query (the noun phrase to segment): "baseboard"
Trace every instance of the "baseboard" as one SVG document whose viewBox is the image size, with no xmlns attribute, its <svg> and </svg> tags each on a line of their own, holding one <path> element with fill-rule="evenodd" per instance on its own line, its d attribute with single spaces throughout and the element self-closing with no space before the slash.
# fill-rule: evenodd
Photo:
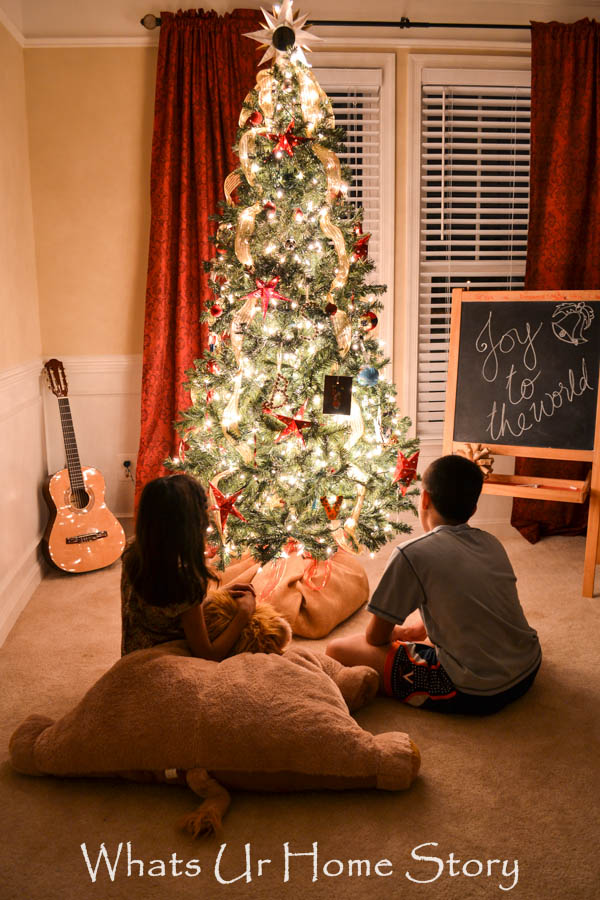
<svg viewBox="0 0 600 900">
<path fill-rule="evenodd" d="M 484 531 L 491 533 L 501 540 L 517 536 L 520 533 L 505 519 L 478 519 L 474 517 L 469 524 Z"/>
<path fill-rule="evenodd" d="M 28 549 L 20 561 L 6 577 L 0 582 L 0 647 L 4 644 L 5 640 L 36 589 L 41 582 L 44 575 L 45 565 L 38 541 Z"/>
</svg>

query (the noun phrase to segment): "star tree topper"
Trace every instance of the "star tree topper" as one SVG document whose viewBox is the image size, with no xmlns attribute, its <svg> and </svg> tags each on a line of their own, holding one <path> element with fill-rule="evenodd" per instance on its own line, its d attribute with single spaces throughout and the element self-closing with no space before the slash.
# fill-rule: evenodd
<svg viewBox="0 0 600 900">
<path fill-rule="evenodd" d="M 259 65 L 271 59 L 278 61 L 284 54 L 287 49 L 294 48 L 291 57 L 293 62 L 301 61 L 304 65 L 309 66 L 303 51 L 311 49 L 309 44 L 323 39 L 305 30 L 304 25 L 309 15 L 294 15 L 292 8 L 294 0 L 285 0 L 279 5 L 274 5 L 271 14 L 261 7 L 267 26 L 245 35 L 267 48 L 265 53 L 260 61 Z"/>
</svg>

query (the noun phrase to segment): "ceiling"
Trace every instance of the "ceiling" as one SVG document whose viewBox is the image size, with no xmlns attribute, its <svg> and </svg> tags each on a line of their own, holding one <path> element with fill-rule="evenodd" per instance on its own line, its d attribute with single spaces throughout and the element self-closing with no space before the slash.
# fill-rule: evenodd
<svg viewBox="0 0 600 900">
<path fill-rule="evenodd" d="M 364 0 L 298 0 L 295 9 L 306 12 L 316 19 L 398 21 L 403 15 L 414 21 L 441 22 L 466 22 L 526 24 L 532 19 L 540 21 L 556 20 L 570 22 L 585 17 L 599 17 L 600 1 L 574 2 L 570 0 L 507 0 L 501 3 L 496 0 L 454 0 L 449 11 L 448 0 L 370 0 L 366 10 Z M 159 14 L 162 9 L 174 11 L 188 5 L 180 0 L 62 0 L 0 0 L 0 20 L 17 32 L 28 42 L 38 39 L 83 39 L 106 38 L 147 40 L 155 36 L 141 26 L 140 19 L 147 13 Z M 272 3 L 259 0 L 214 0 L 205 6 L 223 14 L 237 7 L 258 8 L 262 5 L 269 9 Z M 479 32 L 479 37 L 500 35 L 505 39 L 517 40 L 518 32 Z M 419 29 L 419 36 L 439 36 L 439 30 Z M 453 34 L 464 38 L 466 32 L 453 30 Z M 359 36 L 360 30 L 353 27 L 352 36 Z M 407 32 L 396 29 L 392 32 L 406 36 Z M 372 36 L 376 33 L 370 28 L 368 34 Z M 417 33 L 411 28 L 411 37 Z"/>
</svg>

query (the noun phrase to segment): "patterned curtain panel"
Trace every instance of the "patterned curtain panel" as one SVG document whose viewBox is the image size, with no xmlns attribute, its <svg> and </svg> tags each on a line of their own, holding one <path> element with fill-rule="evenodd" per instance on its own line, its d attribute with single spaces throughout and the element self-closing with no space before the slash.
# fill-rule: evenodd
<svg viewBox="0 0 600 900">
<path fill-rule="evenodd" d="M 570 25 L 555 23 L 532 23 L 531 159 L 530 178 L 530 211 L 525 288 L 530 289 L 600 289 L 600 23 L 585 19 Z M 511 523 L 531 542 L 550 534 L 583 534 L 587 525 L 587 505 L 514 499 Z M 585 479 L 590 464 L 517 458 L 516 474 Z"/>
<path fill-rule="evenodd" d="M 232 151 L 239 114 L 245 96 L 255 83 L 258 57 L 253 42 L 242 34 L 257 29 L 260 15 L 254 10 L 237 10 L 222 17 L 212 11 L 192 10 L 178 13 L 163 12 L 158 55 L 151 175 L 151 220 L 144 335 L 140 446 L 137 464 L 136 503 L 144 483 L 166 473 L 162 460 L 177 453 L 179 439 L 172 426 L 180 411 L 190 406 L 189 393 L 184 389 L 185 373 L 207 345 L 207 328 L 199 323 L 200 307 L 211 295 L 202 262 L 214 254 L 214 245 L 207 240 L 216 227 L 209 217 L 217 212 L 217 203 L 223 199 L 223 180 L 238 165 Z"/>
</svg>

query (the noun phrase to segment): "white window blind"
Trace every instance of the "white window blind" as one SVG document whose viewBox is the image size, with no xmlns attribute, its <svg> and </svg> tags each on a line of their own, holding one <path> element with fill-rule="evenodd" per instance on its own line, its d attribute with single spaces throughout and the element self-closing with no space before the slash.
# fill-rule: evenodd
<svg viewBox="0 0 600 900">
<path fill-rule="evenodd" d="M 442 436 L 445 402 L 452 290 L 457 287 L 479 290 L 516 290 L 522 287 L 525 269 L 529 197 L 530 97 L 527 73 L 494 72 L 493 85 L 434 83 L 434 72 L 428 81 L 425 70 L 421 92 L 421 163 L 419 273 L 419 341 L 417 387 L 417 432 L 422 439 L 438 439 Z"/>
<path fill-rule="evenodd" d="M 342 165 L 348 167 L 352 175 L 352 184 L 348 197 L 357 206 L 363 206 L 363 231 L 372 234 L 369 243 L 369 254 L 376 267 L 370 278 L 374 283 L 383 280 L 382 264 L 382 235 L 383 229 L 381 193 L 386 181 L 382 174 L 381 129 L 381 96 L 382 72 L 378 69 L 316 69 L 313 73 L 331 100 L 337 126 L 343 127 L 346 133 L 345 151 L 339 154 Z"/>
</svg>

